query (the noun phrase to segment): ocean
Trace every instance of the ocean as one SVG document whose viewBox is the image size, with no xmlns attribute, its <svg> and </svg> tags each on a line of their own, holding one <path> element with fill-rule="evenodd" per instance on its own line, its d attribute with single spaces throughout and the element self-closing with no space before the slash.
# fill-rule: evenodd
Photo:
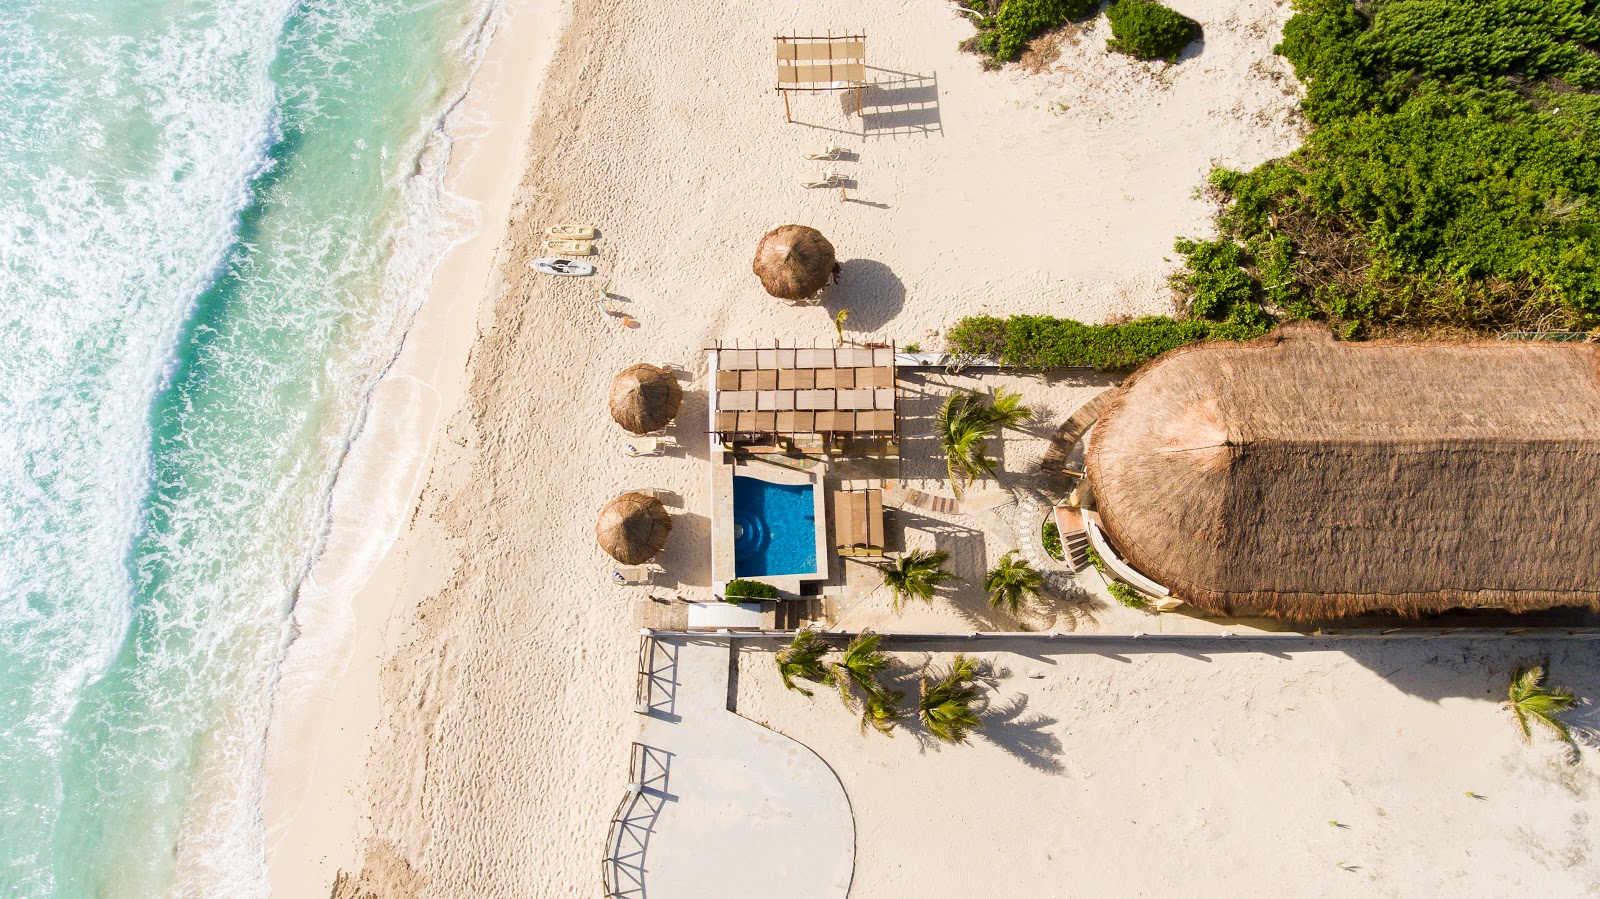
<svg viewBox="0 0 1600 899">
<path fill-rule="evenodd" d="M 473 210 L 442 188 L 454 108 L 488 37 L 493 0 L 0 0 L 0 692 L 0 897 L 264 896 L 267 892 L 259 793 L 264 737 L 278 664 L 292 638 L 287 616 L 327 526 L 330 487 L 360 420 L 364 399 L 395 353 L 443 252 L 471 227 Z"/>
</svg>

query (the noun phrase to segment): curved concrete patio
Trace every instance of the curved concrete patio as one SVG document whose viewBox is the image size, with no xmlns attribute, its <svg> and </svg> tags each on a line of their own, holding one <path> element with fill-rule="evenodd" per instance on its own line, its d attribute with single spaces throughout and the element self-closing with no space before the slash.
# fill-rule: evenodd
<svg viewBox="0 0 1600 899">
<path fill-rule="evenodd" d="M 642 716 L 634 757 L 638 795 L 624 801 L 620 824 L 615 824 L 606 862 L 616 881 L 616 896 L 664 899 L 753 896 L 769 899 L 842 899 L 849 891 L 854 866 L 855 836 L 851 809 L 842 785 L 827 764 L 808 747 L 726 710 L 730 694 L 729 643 L 662 638 L 645 653 L 650 682 L 648 713 Z"/>
</svg>

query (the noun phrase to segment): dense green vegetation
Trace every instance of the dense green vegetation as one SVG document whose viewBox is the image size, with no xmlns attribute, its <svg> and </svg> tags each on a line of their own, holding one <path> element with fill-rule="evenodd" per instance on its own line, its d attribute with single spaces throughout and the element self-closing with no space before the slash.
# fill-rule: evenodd
<svg viewBox="0 0 1600 899">
<path fill-rule="evenodd" d="M 1252 295 L 1286 317 L 1326 318 L 1348 338 L 1392 333 L 1587 328 L 1600 321 L 1600 147 L 1594 132 L 1600 121 L 1600 7 L 1592 0 L 1374 0 L 1357 9 L 1347 0 L 1298 0 L 1279 47 L 1308 91 L 1303 108 L 1315 127 L 1302 149 L 1245 173 L 1218 169 L 1210 182 L 1224 206 L 1219 217 L 1222 241 L 1182 246 L 1190 266 L 1179 287 L 1192 298 L 1194 315 L 1229 318 L 1238 307 L 1239 283 L 1222 260 L 1231 253 L 1249 280 Z"/>
<path fill-rule="evenodd" d="M 779 595 L 777 588 L 764 582 L 745 579 L 735 579 L 728 582 L 724 590 L 724 597 L 725 601 L 736 604 L 748 600 L 768 600 L 777 599 Z"/>
<path fill-rule="evenodd" d="M 1098 11 L 1101 0 L 961 0 L 961 5 L 980 14 L 974 21 L 979 33 L 962 43 L 962 49 L 982 55 L 997 64 L 1017 59 L 1032 39 L 1049 30 L 1061 27 L 1068 22 L 1088 18 Z"/>
<path fill-rule="evenodd" d="M 952 352 L 997 357 L 1006 365 L 1030 368 L 1090 367 L 1111 372 L 1128 371 L 1167 350 L 1201 339 L 1249 339 L 1264 333 L 1268 326 L 1265 315 L 1250 323 L 1196 319 L 1175 320 L 1163 317 L 1147 317 L 1116 325 L 1086 325 L 1076 321 L 1046 316 L 1020 315 L 1007 318 L 980 316 L 963 319 L 946 334 Z"/>
<path fill-rule="evenodd" d="M 1041 534 L 1043 546 L 1049 556 L 1057 561 L 1065 561 L 1065 552 L 1060 533 L 1059 527 L 1053 516 L 1046 518 L 1043 524 Z"/>
<path fill-rule="evenodd" d="M 1114 36 L 1106 42 L 1108 50 L 1124 53 L 1143 59 L 1160 59 L 1175 63 L 1180 52 L 1199 34 L 1200 28 L 1196 22 L 1169 8 L 1151 0 L 1115 0 L 1107 10 L 1107 16 Z"/>
<path fill-rule="evenodd" d="M 1109 581 L 1107 585 L 1108 591 L 1113 598 L 1126 607 L 1142 610 L 1148 608 L 1149 603 L 1147 599 L 1136 591 L 1133 587 L 1120 581 Z"/>
</svg>

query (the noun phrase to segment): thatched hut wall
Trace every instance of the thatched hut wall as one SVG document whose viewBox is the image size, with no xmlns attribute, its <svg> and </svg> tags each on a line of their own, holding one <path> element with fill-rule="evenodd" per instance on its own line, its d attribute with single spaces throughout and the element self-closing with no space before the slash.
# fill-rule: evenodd
<svg viewBox="0 0 1600 899">
<path fill-rule="evenodd" d="M 1600 606 L 1600 412 L 1600 346 L 1497 342 L 1453 344 L 1339 343 L 1322 328 L 1299 326 L 1249 344 L 1206 344 L 1180 349 L 1151 362 L 1127 381 L 1098 420 L 1086 464 L 1102 523 L 1125 560 L 1196 607 L 1224 614 L 1268 614 L 1307 619 L 1389 609 L 1412 613 L 1482 605 L 1524 610 L 1560 605 Z"/>
</svg>

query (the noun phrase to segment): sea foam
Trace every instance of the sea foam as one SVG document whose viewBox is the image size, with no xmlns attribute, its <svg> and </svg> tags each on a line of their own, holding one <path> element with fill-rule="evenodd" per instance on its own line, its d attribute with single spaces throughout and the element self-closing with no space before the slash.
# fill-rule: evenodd
<svg viewBox="0 0 1600 899">
<path fill-rule="evenodd" d="M 439 127 L 470 66 L 478 23 L 442 2 L 177 0 L 117 10 L 95 0 L 11 3 L 0 27 L 0 384 L 0 535 L 0 773 L 0 893 L 10 896 L 265 894 L 256 777 L 276 666 L 288 641 L 287 614 L 327 521 L 327 497 L 367 392 L 392 356 L 442 249 L 458 236 L 462 216 L 442 193 L 441 147 L 449 144 Z"/>
</svg>

